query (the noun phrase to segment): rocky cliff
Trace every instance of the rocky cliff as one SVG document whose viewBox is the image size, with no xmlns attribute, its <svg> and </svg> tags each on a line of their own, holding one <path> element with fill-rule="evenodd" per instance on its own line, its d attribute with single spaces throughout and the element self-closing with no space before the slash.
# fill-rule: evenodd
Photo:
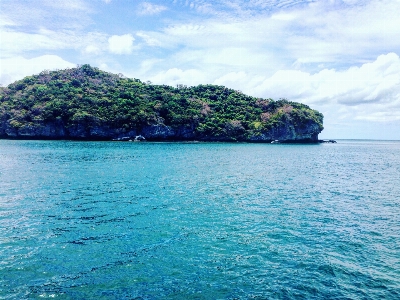
<svg viewBox="0 0 400 300">
<path fill-rule="evenodd" d="M 77 68 L 50 72 L 45 71 L 37 75 L 27 77 L 0 90 L 0 138 L 107 140 L 133 138 L 141 134 L 146 140 L 186 140 L 267 142 L 277 140 L 284 142 L 316 142 L 321 131 L 323 118 L 322 114 L 302 104 L 285 100 L 262 99 L 245 95 L 239 91 L 213 85 L 200 85 L 195 87 L 155 85 L 104 72 L 87 64 Z"/>
</svg>

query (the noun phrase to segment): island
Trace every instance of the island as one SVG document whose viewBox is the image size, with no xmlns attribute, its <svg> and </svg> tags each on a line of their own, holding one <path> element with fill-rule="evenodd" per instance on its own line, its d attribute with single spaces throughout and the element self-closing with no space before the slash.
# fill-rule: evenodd
<svg viewBox="0 0 400 300">
<path fill-rule="evenodd" d="M 165 85 L 157 85 L 137 79 L 127 78 L 121 74 L 112 74 L 86 64 L 74 68 L 52 71 L 45 70 L 38 75 L 28 76 L 0 89 L 0 138 L 29 139 L 115 140 L 178 141 L 270 142 L 289 143 L 318 143 L 318 135 L 323 129 L 323 115 L 309 106 L 284 99 L 275 100 L 259 98 L 246 95 L 240 91 L 221 86 L 208 84 L 188 87 L 184 85 L 171 86 Z"/>
</svg>

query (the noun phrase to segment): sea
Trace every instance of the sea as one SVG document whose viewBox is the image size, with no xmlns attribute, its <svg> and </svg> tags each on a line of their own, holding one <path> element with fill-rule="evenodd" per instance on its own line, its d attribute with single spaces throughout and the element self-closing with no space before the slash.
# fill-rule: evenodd
<svg viewBox="0 0 400 300">
<path fill-rule="evenodd" d="M 0 140 L 0 299 L 302 299 L 400 299 L 400 141 L 338 140 L 336 144 L 271 144 L 180 142 L 103 142 Z"/>
</svg>

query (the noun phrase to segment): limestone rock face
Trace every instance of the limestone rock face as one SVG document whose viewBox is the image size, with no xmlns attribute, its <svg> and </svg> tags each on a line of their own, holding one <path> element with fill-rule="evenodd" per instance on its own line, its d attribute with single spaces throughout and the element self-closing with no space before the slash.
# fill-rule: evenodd
<svg viewBox="0 0 400 300">
<path fill-rule="evenodd" d="M 254 133 L 245 134 L 244 129 L 240 136 L 233 136 L 231 131 L 227 131 L 225 135 L 214 136 L 210 136 L 197 132 L 195 124 L 191 124 L 175 127 L 168 126 L 164 124 L 147 125 L 140 128 L 114 128 L 99 125 L 93 126 L 83 123 L 75 124 L 66 128 L 62 122 L 53 122 L 45 123 L 39 122 L 24 124 L 18 127 L 10 122 L 2 122 L 0 129 L 0 136 L 7 138 L 64 139 L 97 140 L 106 140 L 119 139 L 125 137 L 134 139 L 136 136 L 141 135 L 147 140 L 190 140 L 213 141 L 233 141 L 256 142 L 270 142 L 276 140 L 283 142 L 317 142 L 320 131 L 320 127 L 317 123 L 309 122 L 305 125 L 301 127 L 296 127 L 288 121 L 278 126 L 267 130 Z"/>
<path fill-rule="evenodd" d="M 145 126 L 140 132 L 141 135 L 150 140 L 153 139 L 159 139 L 164 140 L 172 138 L 176 136 L 176 134 L 174 130 L 170 127 L 163 124 L 157 124 L 155 125 Z"/>
<path fill-rule="evenodd" d="M 301 127 L 295 127 L 291 122 L 285 122 L 285 124 L 276 128 L 273 128 L 269 131 L 265 133 L 265 140 L 278 140 L 284 142 L 318 142 L 318 134 L 320 133 L 320 129 L 318 124 L 311 122 Z"/>
<path fill-rule="evenodd" d="M 61 122 L 43 123 L 39 122 L 22 124 L 22 125 L 18 127 L 11 122 L 3 123 L 0 129 L 0 136 L 15 138 L 37 138 L 39 137 L 44 138 L 48 138 L 53 139 L 62 138 L 66 136 L 65 128 Z"/>
</svg>

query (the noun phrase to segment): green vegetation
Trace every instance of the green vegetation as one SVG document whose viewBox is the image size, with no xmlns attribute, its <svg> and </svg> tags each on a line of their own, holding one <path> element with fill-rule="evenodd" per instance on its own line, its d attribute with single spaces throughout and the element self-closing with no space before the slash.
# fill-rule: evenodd
<svg viewBox="0 0 400 300">
<path fill-rule="evenodd" d="M 290 125 L 300 132 L 311 125 L 318 129 L 316 135 L 323 129 L 321 113 L 311 109 L 306 105 L 285 100 L 262 99 L 245 95 L 239 91 L 216 85 L 201 85 L 190 87 L 180 85 L 175 88 L 167 85 L 155 85 L 102 71 L 89 65 L 84 65 L 77 68 L 54 71 L 44 71 L 37 75 L 27 77 L 0 89 L 0 136 L 7 136 L 11 129 L 32 128 L 46 124 L 61 124 L 66 132 L 64 137 L 74 137 L 68 132 L 77 126 L 83 126 L 87 132 L 94 128 L 103 127 L 120 130 L 120 135 L 132 129 L 139 133 L 147 126 L 164 125 L 176 130 L 183 127 L 192 128 L 193 134 L 186 137 L 208 140 L 251 140 L 258 136 L 267 135 L 274 130 Z M 177 133 L 174 139 L 186 139 Z M 105 134 L 104 139 L 116 137 Z M 86 137 L 91 138 L 89 132 Z"/>
</svg>

